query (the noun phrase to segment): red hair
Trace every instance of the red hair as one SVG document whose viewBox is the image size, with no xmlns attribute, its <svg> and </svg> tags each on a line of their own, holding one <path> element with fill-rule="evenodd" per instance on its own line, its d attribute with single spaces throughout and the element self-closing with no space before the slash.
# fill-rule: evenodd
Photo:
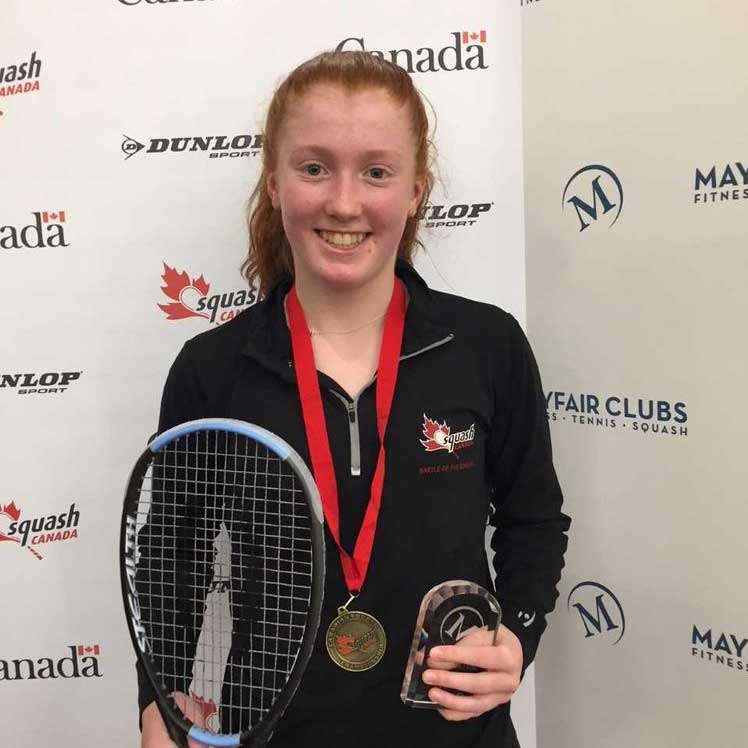
<svg viewBox="0 0 748 748">
<path fill-rule="evenodd" d="M 424 192 L 415 217 L 408 216 L 398 249 L 398 258 L 411 263 L 416 246 L 424 247 L 417 235 L 421 211 L 428 200 L 433 184 L 433 175 L 430 168 L 432 143 L 429 137 L 428 120 L 421 96 L 407 71 L 392 62 L 364 51 L 324 52 L 305 62 L 292 71 L 276 90 L 269 106 L 263 135 L 262 170 L 248 203 L 247 218 L 249 233 L 248 254 L 242 265 L 242 273 L 250 283 L 259 285 L 260 294 L 265 295 L 283 281 L 293 279 L 294 274 L 291 250 L 283 228 L 281 214 L 273 208 L 266 186 L 268 176 L 277 165 L 280 132 L 291 105 L 317 84 L 341 85 L 348 94 L 370 89 L 385 89 L 400 106 L 405 105 L 410 116 L 411 127 L 415 142 L 416 175 L 424 180 Z"/>
</svg>

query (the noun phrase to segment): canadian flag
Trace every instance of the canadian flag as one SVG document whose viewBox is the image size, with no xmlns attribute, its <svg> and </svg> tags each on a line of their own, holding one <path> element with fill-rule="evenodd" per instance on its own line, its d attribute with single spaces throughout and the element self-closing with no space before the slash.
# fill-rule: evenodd
<svg viewBox="0 0 748 748">
<path fill-rule="evenodd" d="M 486 30 L 482 30 L 478 32 L 474 32 L 462 31 L 462 43 L 467 44 L 471 42 L 476 43 L 486 43 Z"/>
<path fill-rule="evenodd" d="M 79 656 L 88 655 L 96 655 L 96 656 L 100 654 L 100 646 L 97 644 L 92 646 L 78 645 L 77 652 Z"/>
<path fill-rule="evenodd" d="M 45 224 L 50 221 L 58 222 L 60 223 L 65 222 L 65 211 L 52 212 L 44 211 L 42 214 L 42 220 Z"/>
</svg>

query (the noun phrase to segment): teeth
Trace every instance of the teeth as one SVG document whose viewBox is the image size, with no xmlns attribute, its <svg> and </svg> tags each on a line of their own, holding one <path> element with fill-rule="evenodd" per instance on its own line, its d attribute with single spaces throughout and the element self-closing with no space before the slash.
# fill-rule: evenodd
<svg viewBox="0 0 748 748">
<path fill-rule="evenodd" d="M 319 231 L 320 236 L 326 241 L 331 244 L 339 246 L 350 247 L 360 244 L 366 237 L 366 233 L 341 233 L 335 232 Z"/>
</svg>

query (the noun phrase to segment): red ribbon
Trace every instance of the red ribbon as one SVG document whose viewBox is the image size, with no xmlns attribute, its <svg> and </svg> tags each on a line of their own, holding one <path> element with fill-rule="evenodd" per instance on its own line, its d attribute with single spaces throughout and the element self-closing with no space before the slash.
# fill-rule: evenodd
<svg viewBox="0 0 748 748">
<path fill-rule="evenodd" d="M 372 482 L 369 502 L 356 540 L 352 557 L 340 544 L 338 492 L 309 329 L 294 286 L 287 297 L 287 309 L 299 391 L 308 444 L 314 475 L 320 492 L 325 519 L 339 551 L 346 584 L 351 594 L 358 594 L 364 584 L 371 556 L 381 503 L 385 472 L 385 457 L 384 438 L 394 396 L 405 320 L 405 294 L 402 286 L 396 279 L 386 316 L 379 358 L 376 387 L 376 412 L 380 449 Z"/>
</svg>

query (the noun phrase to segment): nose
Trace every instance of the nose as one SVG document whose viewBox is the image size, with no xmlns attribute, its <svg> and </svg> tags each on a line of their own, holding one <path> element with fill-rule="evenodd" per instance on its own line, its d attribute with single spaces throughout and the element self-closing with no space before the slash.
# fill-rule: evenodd
<svg viewBox="0 0 748 748">
<path fill-rule="evenodd" d="M 362 211 L 362 202 L 359 187 L 354 177 L 340 172 L 330 183 L 325 208 L 327 215 L 342 220 L 349 220 L 360 216 Z"/>
</svg>

